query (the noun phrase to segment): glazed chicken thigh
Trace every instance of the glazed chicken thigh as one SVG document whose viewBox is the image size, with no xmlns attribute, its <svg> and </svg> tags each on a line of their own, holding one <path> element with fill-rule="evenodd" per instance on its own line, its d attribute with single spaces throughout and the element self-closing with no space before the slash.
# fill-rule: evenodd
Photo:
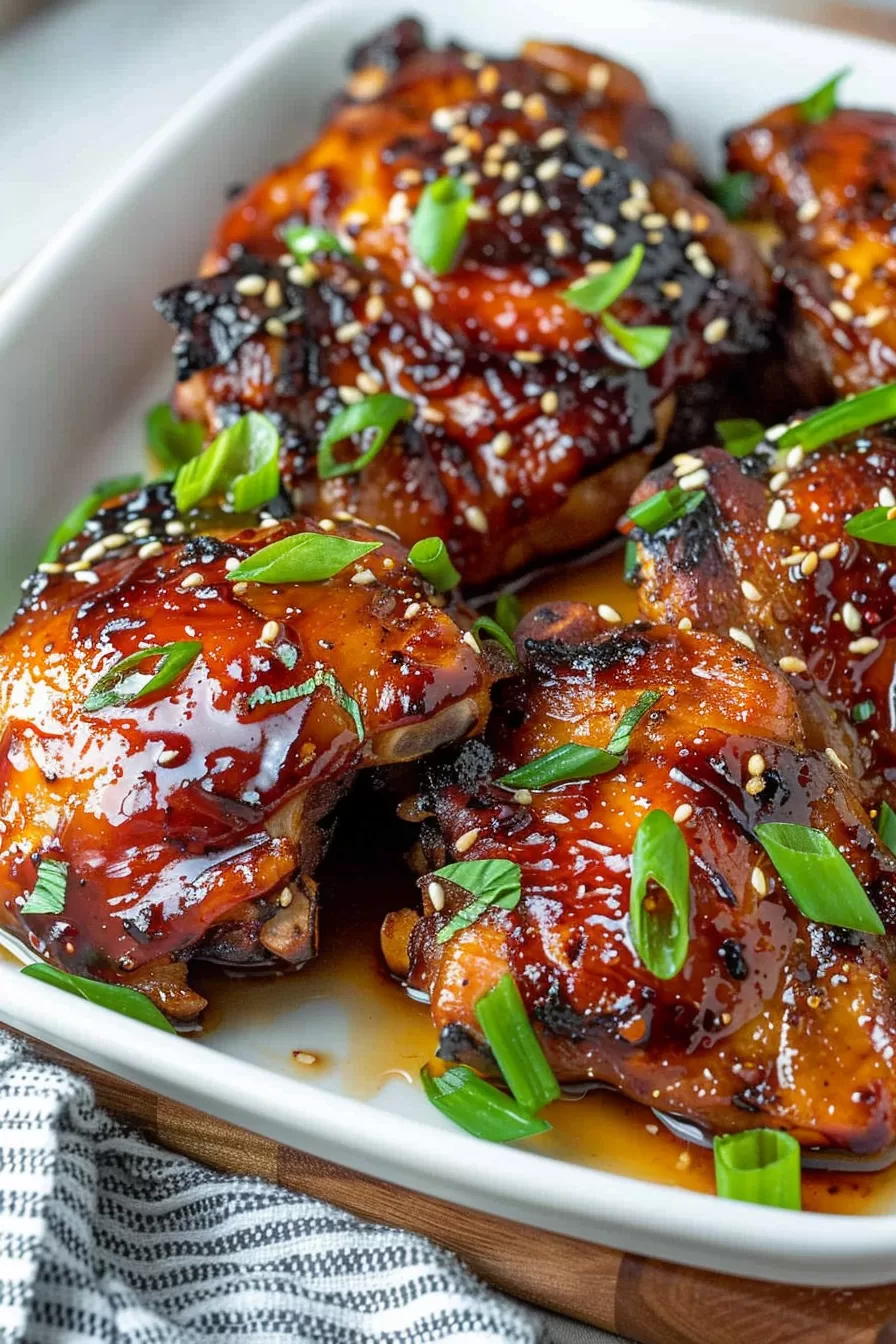
<svg viewBox="0 0 896 1344">
<path fill-rule="evenodd" d="M 661 625 L 609 628 L 592 607 L 564 603 L 531 612 L 517 631 L 521 675 L 498 688 L 498 706 L 484 741 L 463 747 L 455 761 L 434 771 L 414 807 L 430 816 L 422 831 L 424 917 L 413 924 L 409 942 L 409 982 L 429 994 L 443 1057 L 495 1071 L 474 1005 L 510 970 L 552 1069 L 561 1083 L 611 1082 L 631 1097 L 720 1133 L 761 1125 L 788 1129 L 805 1145 L 877 1152 L 894 1140 L 896 1016 L 887 983 L 891 954 L 889 939 L 813 923 L 799 911 L 756 838 L 760 822 L 784 822 L 821 829 L 843 851 L 887 927 L 896 915 L 896 863 L 880 847 L 847 776 L 823 753 L 805 744 L 797 701 L 787 678 L 731 638 Z M 678 974 L 661 980 L 635 955 L 629 931 L 629 887 L 635 831 L 650 808 L 672 816 L 690 851 L 691 908 L 687 956 Z M 604 747 L 623 715 L 647 690 L 660 695 L 634 731 L 626 758 L 610 772 L 541 789 L 515 790 L 498 782 L 504 774 L 565 743 Z M 464 860 L 510 859 L 520 866 L 523 895 L 514 910 L 492 907 L 471 925 L 440 942 L 438 935 L 469 894 L 431 872 L 461 855 Z M 409 920 L 395 917 L 383 931 L 390 947 Z"/>
<path fill-rule="evenodd" d="M 607 534 L 669 428 L 708 424 L 735 370 L 769 344 L 771 293 L 767 275 L 750 245 L 693 186 L 687 156 L 637 77 L 622 66 L 574 48 L 530 41 L 516 59 L 491 61 L 455 46 L 429 50 L 419 25 L 406 20 L 359 51 L 342 97 L 314 145 L 239 196 L 221 222 L 198 277 L 161 295 L 157 307 L 176 328 L 177 410 L 214 433 L 248 408 L 264 409 L 282 432 L 284 475 L 298 506 L 318 517 L 344 508 L 392 527 L 408 545 L 429 534 L 443 537 L 468 584 L 485 585 L 542 557 L 581 548 Z M 630 354 L 599 316 L 570 301 L 570 286 L 605 273 L 643 247 L 643 261 L 611 314 L 627 328 L 670 328 L 666 353 Z M 414 237 L 424 196 L 438 180 L 462 195 L 465 226 L 452 263 L 435 274 Z M 407 410 L 370 461 L 360 433 L 343 438 L 325 470 L 318 449 L 337 413 L 386 391 L 405 400 Z"/>
<path fill-rule="evenodd" d="M 11 627 L 0 638 L 0 817 L 0 920 L 44 958 L 67 971 L 142 989 L 173 1019 L 192 1019 L 205 1003 L 186 981 L 186 960 L 194 956 L 239 966 L 301 964 L 315 952 L 317 895 L 313 875 L 326 843 L 330 813 L 360 767 L 412 759 L 482 726 L 492 678 L 485 659 L 388 533 L 365 526 L 267 518 L 259 527 L 222 515 L 178 517 L 164 483 L 110 504 L 32 580 Z M 240 579 L 236 566 L 309 540 L 323 572 L 299 582 L 276 576 Z M 33 899 L 46 863 L 63 878 L 54 903 Z"/>
</svg>

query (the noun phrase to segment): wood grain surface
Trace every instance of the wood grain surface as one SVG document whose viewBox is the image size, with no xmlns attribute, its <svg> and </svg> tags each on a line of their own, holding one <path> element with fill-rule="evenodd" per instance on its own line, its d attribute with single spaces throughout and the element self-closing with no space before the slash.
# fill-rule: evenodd
<svg viewBox="0 0 896 1344">
<path fill-rule="evenodd" d="M 419 1232 L 458 1254 L 477 1274 L 500 1289 L 538 1305 L 618 1333 L 641 1344 L 896 1344 L 896 1285 L 861 1290 L 827 1290 L 774 1285 L 695 1270 L 616 1251 L 477 1212 L 364 1175 L 300 1152 L 118 1079 L 33 1040 L 29 1043 L 42 1055 L 79 1072 L 92 1082 L 100 1105 L 161 1144 L 219 1170 L 257 1176 L 332 1203 L 370 1220 Z"/>
</svg>

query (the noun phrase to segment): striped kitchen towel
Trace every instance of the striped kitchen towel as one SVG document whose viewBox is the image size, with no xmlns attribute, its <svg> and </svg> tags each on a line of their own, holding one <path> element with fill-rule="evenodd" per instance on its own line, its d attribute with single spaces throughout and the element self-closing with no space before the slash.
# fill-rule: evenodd
<svg viewBox="0 0 896 1344">
<path fill-rule="evenodd" d="M 225 1176 L 158 1148 L 98 1110 L 88 1081 L 34 1057 L 22 1043 L 0 1032 L 0 1341 L 4 1344 L 83 1344 L 84 1340 L 126 1344 L 242 1344 L 246 1341 L 306 1341 L 310 1344 L 413 1344 L 446 1340 L 548 1344 L 560 1337 L 542 1316 L 482 1285 L 453 1255 L 417 1236 L 364 1222 L 327 1205 L 255 1179 Z"/>
</svg>

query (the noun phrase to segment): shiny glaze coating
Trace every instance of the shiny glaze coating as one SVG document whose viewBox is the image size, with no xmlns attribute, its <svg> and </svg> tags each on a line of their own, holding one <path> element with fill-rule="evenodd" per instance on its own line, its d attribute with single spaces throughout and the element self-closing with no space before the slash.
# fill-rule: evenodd
<svg viewBox="0 0 896 1344">
<path fill-rule="evenodd" d="M 888 927 L 896 915 L 896 864 L 883 852 L 843 773 L 803 743 L 798 708 L 787 680 L 733 640 L 664 626 L 606 629 L 599 615 L 583 604 L 561 604 L 529 613 L 517 636 L 525 661 L 522 679 L 499 688 L 499 709 L 486 732 L 489 748 L 469 743 L 454 766 L 436 774 L 421 803 L 435 815 L 423 842 L 431 868 L 452 859 L 510 858 L 522 866 L 523 898 L 514 912 L 494 910 L 441 946 L 434 937 L 462 895 L 450 891 L 442 914 L 433 912 L 422 877 L 425 916 L 411 933 L 411 983 L 429 991 L 443 1055 L 494 1068 L 474 1015 L 474 1004 L 508 969 L 513 973 L 552 1067 L 562 1082 L 608 1081 L 640 1101 L 722 1132 L 763 1124 L 788 1129 L 804 1144 L 876 1152 L 894 1140 L 894 1051 L 896 1019 L 888 986 L 889 941 L 811 924 L 798 912 L 752 834 L 760 821 L 788 821 L 820 827 L 842 848 Z M 627 930 L 631 851 L 637 824 L 653 806 L 676 814 L 691 855 L 691 940 L 684 969 L 672 980 L 658 981 L 635 957 Z M 517 797 L 491 781 L 563 742 L 605 745 L 620 716 L 647 689 L 663 696 L 636 728 L 626 760 L 610 774 Z M 764 788 L 749 792 L 748 760 L 758 753 L 765 759 Z"/>
<path fill-rule="evenodd" d="M 896 263 L 896 116 L 889 112 L 839 108 L 825 121 L 813 124 L 803 121 L 797 106 L 787 105 L 732 134 L 728 140 L 728 168 L 755 174 L 756 193 L 751 212 L 754 218 L 773 221 L 784 239 L 777 253 L 778 276 L 789 299 L 784 318 L 789 331 L 794 374 L 807 405 L 873 387 L 896 377 L 896 313 L 893 306 Z"/>
<path fill-rule="evenodd" d="M 640 81 L 627 69 L 573 48 L 532 41 L 516 59 L 491 62 L 459 48 L 429 51 L 418 25 L 407 21 L 359 51 L 345 91 L 314 146 L 248 190 L 228 211 L 203 262 L 203 277 L 160 297 L 159 308 L 179 330 L 177 408 L 216 429 L 248 406 L 267 410 L 282 428 L 288 483 L 313 515 L 343 507 L 388 524 L 408 543 L 428 534 L 444 536 L 467 582 L 482 585 L 543 555 L 566 551 L 605 535 L 669 425 L 676 395 L 701 380 L 703 424 L 711 417 L 730 368 L 767 344 L 770 296 L 766 274 L 750 247 L 678 169 L 689 165 Z M 348 401 L 380 388 L 412 399 L 415 415 L 361 474 L 318 482 L 315 449 L 331 417 Z M 625 258 L 637 242 L 648 250 L 640 273 L 613 313 L 626 324 L 669 324 L 675 335 L 666 356 L 645 373 L 610 343 L 597 318 L 569 307 L 561 293 L 593 267 Z M 465 240 L 452 273 L 434 277 L 409 249 L 409 224 L 425 184 L 449 173 L 471 184 L 474 200 Z M 310 265 L 295 267 L 284 253 L 283 228 L 299 221 L 336 231 L 353 255 L 317 254 Z M 247 273 L 263 281 L 255 296 L 244 294 Z"/>
<path fill-rule="evenodd" d="M 740 631 L 773 666 L 783 662 L 799 700 L 807 738 L 815 749 L 831 748 L 849 770 L 870 807 L 885 797 L 896 805 L 896 757 L 891 720 L 896 672 L 894 597 L 896 551 L 851 537 L 843 529 L 847 519 L 891 499 L 896 472 L 896 442 L 879 435 L 854 438 L 806 455 L 792 453 L 790 469 L 781 467 L 786 455 L 765 447 L 746 467 L 721 449 L 707 448 L 653 472 L 638 489 L 637 499 L 674 484 L 676 474 L 705 470 L 707 501 L 688 517 L 652 536 L 640 536 L 641 569 L 640 606 L 649 619 L 677 623 L 689 619 L 698 630 Z M 875 712 L 863 722 L 855 722 L 853 710 L 869 701 Z"/>
<path fill-rule="evenodd" d="M 236 584 L 226 576 L 235 563 L 282 537 L 319 529 L 314 522 L 295 520 L 248 526 L 222 515 L 177 520 L 167 486 L 155 486 L 104 510 L 59 557 L 66 569 L 33 577 L 14 623 L 0 639 L 0 818 L 0 918 L 46 959 L 69 971 L 145 987 L 172 1016 L 191 1017 L 202 1005 L 172 962 L 195 954 L 238 964 L 304 960 L 314 952 L 315 893 L 312 875 L 326 840 L 323 822 L 359 767 L 411 758 L 477 727 L 487 711 L 490 674 L 485 663 L 388 534 L 351 521 L 328 529 L 379 546 L 328 581 L 298 584 Z M 189 639 L 202 641 L 202 654 L 170 687 L 125 706 L 85 713 L 84 701 L 99 676 L 137 649 Z M 69 864 L 64 914 L 23 916 L 20 907 L 34 884 L 39 856 Z M 359 707 L 365 731 L 361 742 L 350 715 L 325 685 L 284 701 L 258 700 L 258 692 L 286 692 L 326 668 Z"/>
</svg>

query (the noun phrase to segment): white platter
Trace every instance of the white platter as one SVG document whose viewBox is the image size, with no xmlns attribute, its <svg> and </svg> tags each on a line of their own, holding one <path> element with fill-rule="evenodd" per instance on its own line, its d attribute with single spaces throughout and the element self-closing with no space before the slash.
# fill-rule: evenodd
<svg viewBox="0 0 896 1344">
<path fill-rule="evenodd" d="M 339 79 L 346 48 L 398 15 L 396 0 L 341 0 L 305 6 L 253 46 L 200 93 L 131 163 L 125 173 L 73 220 L 0 301 L 0 572 L 7 611 L 19 580 L 33 560 L 51 521 L 109 469 L 139 459 L 142 411 L 167 387 L 169 333 L 149 305 L 156 291 L 189 275 L 221 208 L 223 187 L 255 176 L 302 146 Z M 298 1010 L 286 1003 L 278 1021 L 250 1020 L 211 1034 L 207 1043 L 164 1035 L 20 977 L 9 965 L 0 965 L 0 1019 L 130 1080 L 306 1151 L 410 1187 L 536 1226 L 655 1257 L 756 1277 L 831 1287 L 884 1283 L 894 1278 L 896 1214 L 858 1218 L 780 1211 L 723 1201 L 474 1140 L 450 1128 L 408 1085 L 393 1080 L 370 1104 L 343 1094 L 338 1068 L 321 1087 L 288 1077 L 288 1044 L 313 1021 L 316 1043 L 337 1057 L 347 1044 L 338 1005 L 322 1000 Z M 601 49 L 638 67 L 708 165 L 715 166 L 723 130 L 808 89 L 844 64 L 855 67 L 849 101 L 891 106 L 896 51 L 879 44 L 769 19 L 733 15 L 663 0 L 567 0 L 561 14 L 548 16 L 539 0 L 484 5 L 481 0 L 453 0 L 449 33 L 485 50 L 507 51 L 530 33 Z M 445 37 L 444 4 L 418 0 L 411 7 Z"/>
</svg>

